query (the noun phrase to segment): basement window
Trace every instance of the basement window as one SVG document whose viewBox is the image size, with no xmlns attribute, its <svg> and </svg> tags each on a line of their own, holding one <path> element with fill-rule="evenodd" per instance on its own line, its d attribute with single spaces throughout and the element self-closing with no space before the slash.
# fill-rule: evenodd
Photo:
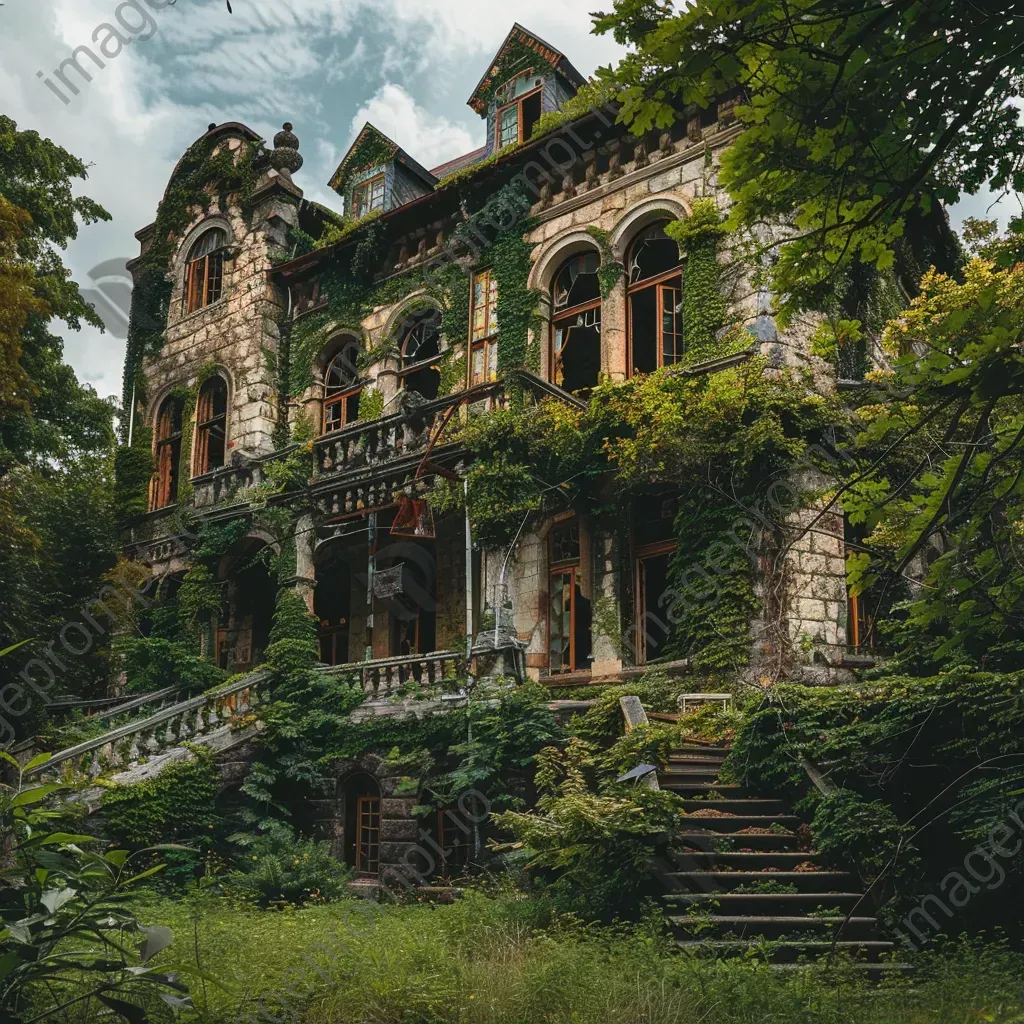
<svg viewBox="0 0 1024 1024">
<path fill-rule="evenodd" d="M 635 372 L 649 373 L 663 366 L 670 366 L 680 361 L 686 353 L 682 318 L 683 282 L 681 263 L 677 243 L 665 235 L 665 221 L 643 230 L 630 247 L 628 264 L 629 276 L 627 285 L 630 365 Z"/>
<path fill-rule="evenodd" d="M 598 276 L 600 261 L 597 252 L 589 251 L 568 259 L 557 274 L 552 290 L 552 305 L 553 309 L 551 351 L 552 381 L 568 392 L 587 393 L 597 385 L 601 368 L 601 326 L 602 314 L 600 286 Z"/>
</svg>

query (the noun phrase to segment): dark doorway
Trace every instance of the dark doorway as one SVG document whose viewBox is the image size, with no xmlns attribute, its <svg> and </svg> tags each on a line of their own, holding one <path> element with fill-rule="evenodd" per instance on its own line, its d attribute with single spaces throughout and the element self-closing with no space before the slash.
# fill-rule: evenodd
<svg viewBox="0 0 1024 1024">
<path fill-rule="evenodd" d="M 329 552 L 317 563 L 314 608 L 319 624 L 320 650 L 320 661 L 328 665 L 343 665 L 349 662 L 350 617 L 351 609 L 351 570 L 346 560 L 337 552 Z"/>
<path fill-rule="evenodd" d="M 234 577 L 235 591 L 237 596 L 236 621 L 241 631 L 248 627 L 250 635 L 249 652 L 249 664 L 254 667 L 262 663 L 269 645 L 277 594 L 277 583 L 270 566 L 271 549 L 263 544 L 251 554 L 241 559 L 241 568 Z"/>
</svg>

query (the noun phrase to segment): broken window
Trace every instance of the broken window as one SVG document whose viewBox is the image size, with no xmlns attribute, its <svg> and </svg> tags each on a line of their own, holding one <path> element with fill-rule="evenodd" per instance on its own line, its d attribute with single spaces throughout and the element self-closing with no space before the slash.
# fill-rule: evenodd
<svg viewBox="0 0 1024 1024">
<path fill-rule="evenodd" d="M 199 238 L 190 251 L 186 268 L 184 299 L 186 313 L 192 313 L 220 299 L 222 294 L 223 278 L 224 249 L 227 243 L 226 233 L 221 229 L 215 228 L 206 232 Z"/>
<path fill-rule="evenodd" d="M 499 107 L 496 118 L 496 144 L 498 149 L 524 142 L 529 140 L 542 113 L 542 88 L 538 87 L 503 106 Z M 499 93 L 498 102 L 502 103 L 502 95 L 513 95 L 519 79 L 506 85 Z M 541 79 L 537 79 L 538 86 L 542 85 Z"/>
<path fill-rule="evenodd" d="M 327 434 L 340 429 L 357 421 L 361 388 L 357 360 L 359 352 L 359 342 L 352 341 L 346 344 L 329 362 L 324 376 L 323 433 Z"/>
<path fill-rule="evenodd" d="M 435 308 L 418 311 L 406 321 L 404 339 L 401 347 L 402 361 L 401 377 L 405 388 L 417 392 L 429 401 L 438 397 L 440 382 L 439 362 L 441 357 L 441 311 Z"/>
<path fill-rule="evenodd" d="M 580 567 L 581 555 L 579 521 L 574 517 L 555 524 L 549 534 L 549 564 L 550 568 L 548 630 L 549 642 L 549 673 L 553 675 L 573 672 L 588 668 L 591 654 L 591 603 L 583 596 L 580 585 Z"/>
<path fill-rule="evenodd" d="M 498 287 L 497 280 L 490 269 L 473 274 L 471 309 L 471 338 L 470 382 L 473 386 L 497 379 L 497 333 L 498 329 L 497 314 Z"/>
<path fill-rule="evenodd" d="M 847 642 L 848 652 L 856 656 L 869 656 L 876 650 L 875 617 L 873 613 L 876 603 L 868 595 L 854 592 L 847 587 Z M 845 551 L 848 558 L 853 551 L 864 550 L 862 542 L 864 530 L 853 526 L 846 516 L 844 523 Z"/>
<path fill-rule="evenodd" d="M 598 274 L 600 263 L 598 252 L 589 251 L 567 259 L 556 276 L 552 290 L 552 349 L 551 354 L 552 380 L 566 391 L 585 393 L 597 385 L 601 369 L 601 295 Z"/>
<path fill-rule="evenodd" d="M 157 469 L 157 476 L 153 508 L 158 509 L 173 504 L 177 501 L 180 462 L 183 431 L 183 400 L 176 397 L 169 397 L 162 404 L 158 415 L 156 439 Z"/>
<path fill-rule="evenodd" d="M 636 372 L 649 373 L 662 366 L 669 366 L 681 360 L 685 353 L 682 317 L 682 273 L 678 245 L 664 233 L 665 221 L 643 230 L 630 247 L 628 263 L 628 296 L 631 366 Z"/>
<path fill-rule="evenodd" d="M 215 375 L 205 382 L 201 389 L 197 405 L 197 430 L 196 475 L 202 475 L 225 465 L 226 456 L 227 404 L 227 384 L 221 376 Z"/>
<path fill-rule="evenodd" d="M 353 206 L 354 216 L 358 219 L 377 209 L 383 209 L 385 202 L 385 189 L 386 179 L 384 174 L 380 174 L 356 186 L 353 192 Z"/>
</svg>

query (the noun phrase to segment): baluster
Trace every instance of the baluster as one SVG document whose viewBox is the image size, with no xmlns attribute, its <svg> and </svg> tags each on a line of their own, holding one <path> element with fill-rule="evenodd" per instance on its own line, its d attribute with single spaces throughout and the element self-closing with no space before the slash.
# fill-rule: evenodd
<svg viewBox="0 0 1024 1024">
<path fill-rule="evenodd" d="M 182 712 L 177 717 L 177 734 L 179 744 L 187 741 L 192 731 L 189 725 L 187 712 Z"/>
<path fill-rule="evenodd" d="M 428 659 L 424 659 L 418 665 L 421 685 L 427 688 L 431 686 L 432 681 L 431 676 L 431 663 Z"/>
<path fill-rule="evenodd" d="M 238 696 L 237 711 L 240 716 L 245 716 L 251 709 L 252 694 L 251 687 L 239 692 Z"/>
<path fill-rule="evenodd" d="M 101 752 L 102 748 L 93 751 L 89 772 L 90 778 L 94 780 L 102 774 Z"/>
<path fill-rule="evenodd" d="M 153 755 L 160 751 L 160 745 L 157 738 L 158 727 L 147 730 L 147 737 L 145 741 L 144 746 L 149 755 Z"/>
<path fill-rule="evenodd" d="M 130 735 L 130 743 L 127 756 L 127 765 L 133 765 L 139 761 L 140 755 L 140 748 L 139 746 L 140 734 L 136 732 Z"/>
<path fill-rule="evenodd" d="M 195 725 L 194 730 L 194 735 L 198 737 L 203 735 L 207 729 L 207 725 L 204 713 L 204 707 L 200 706 L 196 711 Z"/>
<path fill-rule="evenodd" d="M 218 714 L 217 702 L 214 702 L 208 705 L 209 712 L 207 718 L 207 722 L 208 730 L 212 732 L 221 723 L 221 718 Z"/>
</svg>

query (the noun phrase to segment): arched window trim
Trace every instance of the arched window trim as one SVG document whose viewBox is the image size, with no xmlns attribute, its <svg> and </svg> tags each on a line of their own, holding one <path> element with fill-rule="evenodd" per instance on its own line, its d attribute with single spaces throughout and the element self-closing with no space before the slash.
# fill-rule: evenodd
<svg viewBox="0 0 1024 1024">
<path fill-rule="evenodd" d="M 655 363 L 646 372 L 681 361 L 685 354 L 685 338 L 682 331 L 681 312 L 684 260 L 680 255 L 675 267 L 635 280 L 634 269 L 639 270 L 636 260 L 637 248 L 657 230 L 670 222 L 670 217 L 646 225 L 636 232 L 626 249 L 627 339 L 628 364 L 627 369 L 631 377 L 637 370 L 635 352 L 636 331 L 634 325 L 634 307 L 637 296 L 647 297 L 645 293 L 656 288 L 654 299 Z"/>
<path fill-rule="evenodd" d="M 561 262 L 552 278 L 549 293 L 551 305 L 551 320 L 549 336 L 549 379 L 560 386 L 563 380 L 564 355 L 569 342 L 568 331 L 573 325 L 592 329 L 596 332 L 600 341 L 602 326 L 602 310 L 603 302 L 599 286 L 600 253 L 594 249 L 586 249 L 568 256 Z M 563 274 L 571 265 L 588 259 L 597 261 L 593 275 L 598 286 L 597 296 L 559 308 L 556 293 Z M 567 332 L 559 346 L 559 333 L 562 329 Z M 567 302 L 571 295 L 571 286 L 566 294 Z"/>
<path fill-rule="evenodd" d="M 322 434 L 326 435 L 349 426 L 358 420 L 359 397 L 366 383 L 359 370 L 357 360 L 362 347 L 358 339 L 351 337 L 339 338 L 327 351 L 329 355 L 324 362 L 324 369 L 321 380 Z M 339 360 L 346 362 L 352 367 L 351 380 L 331 385 L 332 370 Z"/>
<path fill-rule="evenodd" d="M 196 407 L 196 439 L 193 476 L 202 476 L 226 465 L 228 439 L 227 432 L 230 391 L 226 380 L 221 374 L 214 374 L 201 386 Z M 223 390 L 223 407 L 217 400 L 215 389 L 218 383 Z"/>
<path fill-rule="evenodd" d="M 154 492 L 153 509 L 157 510 L 175 504 L 177 500 L 183 435 L 184 403 L 182 399 L 172 394 L 165 398 L 158 408 L 155 432 L 156 478 Z"/>
<path fill-rule="evenodd" d="M 220 300 L 223 295 L 224 262 L 228 243 L 228 233 L 223 226 L 212 226 L 202 233 L 190 247 L 185 267 L 184 285 L 182 301 L 185 315 L 191 314 Z"/>
<path fill-rule="evenodd" d="M 424 306 L 407 312 L 406 321 L 414 321 L 411 327 L 406 330 L 403 336 L 400 348 L 401 364 L 400 376 L 423 369 L 440 361 L 444 354 L 443 345 L 444 340 L 441 331 L 441 310 L 433 306 Z M 438 351 L 433 355 L 411 361 L 408 354 L 409 343 L 414 332 L 432 322 L 436 322 Z"/>
</svg>

